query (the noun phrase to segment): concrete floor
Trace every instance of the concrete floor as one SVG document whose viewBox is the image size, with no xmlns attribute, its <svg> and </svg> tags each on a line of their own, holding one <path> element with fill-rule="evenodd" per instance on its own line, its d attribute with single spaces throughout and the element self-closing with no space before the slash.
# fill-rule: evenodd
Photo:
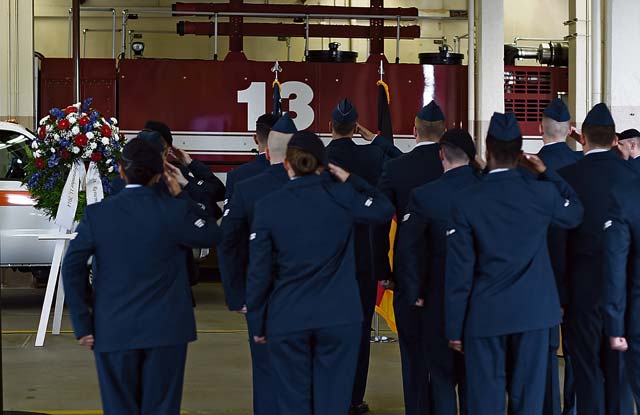
<svg viewBox="0 0 640 415">
<path fill-rule="evenodd" d="M 44 290 L 29 288 L 30 278 L 27 274 L 17 274 L 5 271 L 2 293 L 2 338 L 4 397 L 4 410 L 36 411 L 59 415 L 99 414 L 101 406 L 96 374 L 92 354 L 76 344 L 67 314 L 63 321 L 63 333 L 58 336 L 48 335 L 44 348 L 34 348 L 34 342 Z M 189 347 L 183 403 L 185 414 L 232 415 L 251 414 L 251 377 L 249 351 L 244 317 L 225 310 L 221 284 L 204 282 L 196 287 L 197 308 L 196 313 L 200 339 Z M 395 415 L 404 413 L 399 352 L 397 343 L 373 345 L 369 384 L 366 399 L 376 415 Z"/>
</svg>

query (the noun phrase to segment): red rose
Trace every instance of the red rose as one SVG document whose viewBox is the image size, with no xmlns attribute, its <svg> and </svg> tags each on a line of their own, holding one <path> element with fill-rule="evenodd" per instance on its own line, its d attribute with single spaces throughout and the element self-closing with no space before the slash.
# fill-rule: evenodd
<svg viewBox="0 0 640 415">
<path fill-rule="evenodd" d="M 62 160 L 67 160 L 69 158 L 70 154 L 68 150 L 66 149 L 62 149 L 60 156 L 61 156 Z"/>
<path fill-rule="evenodd" d="M 75 137 L 74 142 L 77 146 L 81 147 L 87 144 L 88 140 L 86 135 L 81 133 Z"/>
<path fill-rule="evenodd" d="M 39 134 L 38 134 L 40 139 L 44 139 L 46 135 L 46 128 L 45 126 L 41 126 L 39 129 Z"/>
<path fill-rule="evenodd" d="M 61 130 L 66 130 L 69 128 L 70 124 L 68 120 L 64 119 L 63 119 L 59 121 L 58 122 L 58 128 Z"/>
<path fill-rule="evenodd" d="M 36 158 L 34 161 L 36 166 L 41 170 L 45 167 L 45 163 L 43 159 L 41 158 Z"/>
<path fill-rule="evenodd" d="M 106 125 L 103 125 L 101 128 L 101 134 L 105 137 L 111 137 L 112 132 L 110 127 Z"/>
<path fill-rule="evenodd" d="M 85 116 L 80 118 L 79 121 L 80 126 L 84 126 L 90 123 L 91 122 L 89 118 Z"/>
<path fill-rule="evenodd" d="M 65 109 L 65 114 L 68 115 L 72 113 L 76 113 L 78 112 L 77 108 L 73 106 L 70 106 Z"/>
<path fill-rule="evenodd" d="M 93 152 L 91 156 L 91 161 L 96 162 L 97 162 L 101 161 L 103 157 L 102 153 L 98 152 Z"/>
</svg>

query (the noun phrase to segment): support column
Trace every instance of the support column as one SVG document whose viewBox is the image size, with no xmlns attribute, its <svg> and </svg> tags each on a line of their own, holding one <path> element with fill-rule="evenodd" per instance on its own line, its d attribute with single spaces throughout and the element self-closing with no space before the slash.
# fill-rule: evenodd
<svg viewBox="0 0 640 415">
<path fill-rule="evenodd" d="M 609 105 L 616 124 L 616 131 L 632 128 L 640 128 L 640 102 L 638 98 L 640 94 L 640 56 L 633 49 L 634 40 L 640 39 L 640 26 L 637 19 L 640 14 L 640 2 L 636 0 L 609 0 L 605 17 L 606 35 L 606 47 L 603 54 L 605 65 L 605 100 Z"/>
<path fill-rule="evenodd" d="M 504 0 L 476 0 L 477 26 L 476 31 L 477 37 L 476 48 L 477 62 L 476 71 L 477 75 L 476 86 L 476 108 L 477 118 L 475 130 L 478 150 L 484 158 L 485 140 L 491 116 L 495 111 L 504 112 Z"/>
<path fill-rule="evenodd" d="M 0 56 L 4 56 L 0 63 L 0 120 L 15 119 L 23 125 L 30 128 L 34 128 L 34 75 L 33 16 L 33 0 L 0 0 Z"/>
<path fill-rule="evenodd" d="M 588 17 L 588 4 L 586 0 L 570 0 L 569 5 L 569 16 L 570 20 L 566 23 L 568 28 L 569 42 L 569 106 L 572 116 L 572 120 L 580 131 L 582 123 L 590 107 L 590 98 L 591 94 L 590 85 L 590 61 L 589 57 L 590 39 L 588 35 L 589 22 Z"/>
</svg>

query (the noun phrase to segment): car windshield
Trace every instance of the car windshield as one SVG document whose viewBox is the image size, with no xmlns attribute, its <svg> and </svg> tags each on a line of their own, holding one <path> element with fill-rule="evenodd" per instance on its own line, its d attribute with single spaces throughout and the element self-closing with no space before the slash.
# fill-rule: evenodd
<svg viewBox="0 0 640 415">
<path fill-rule="evenodd" d="M 19 180 L 23 179 L 24 175 L 24 167 L 27 162 L 27 150 L 28 138 L 17 132 L 5 130 L 0 130 L 0 180 L 4 180 L 8 179 Z"/>
</svg>

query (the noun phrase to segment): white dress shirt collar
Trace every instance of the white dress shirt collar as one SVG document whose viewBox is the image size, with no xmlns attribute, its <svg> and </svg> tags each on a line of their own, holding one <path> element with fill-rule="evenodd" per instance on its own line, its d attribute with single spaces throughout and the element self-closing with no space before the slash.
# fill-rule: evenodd
<svg viewBox="0 0 640 415">
<path fill-rule="evenodd" d="M 607 152 L 611 150 L 605 149 L 593 149 L 584 154 L 586 155 L 585 156 L 590 154 L 594 154 Z"/>
<path fill-rule="evenodd" d="M 505 168 L 498 168 L 490 171 L 489 174 L 499 173 L 502 172 L 508 171 L 511 169 Z"/>
</svg>

